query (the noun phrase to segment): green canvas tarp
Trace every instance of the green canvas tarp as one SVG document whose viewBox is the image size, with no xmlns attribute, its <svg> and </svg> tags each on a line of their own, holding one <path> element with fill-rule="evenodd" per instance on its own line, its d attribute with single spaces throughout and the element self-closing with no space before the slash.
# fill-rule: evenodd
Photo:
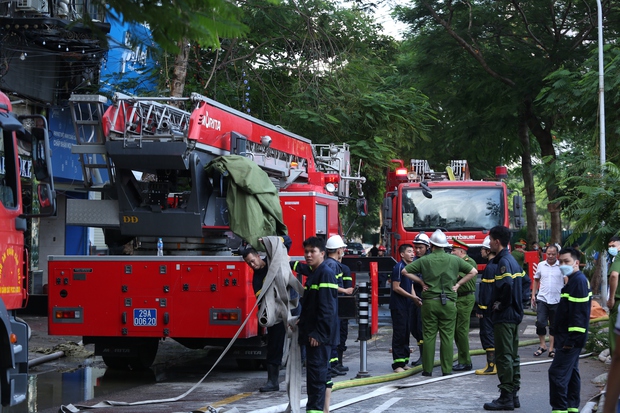
<svg viewBox="0 0 620 413">
<path fill-rule="evenodd" d="M 247 158 L 237 155 L 230 155 L 216 158 L 205 167 L 208 174 L 213 175 L 214 170 L 228 176 L 228 183 L 226 201 L 229 212 L 230 227 L 233 232 L 257 249 L 264 250 L 258 239 L 264 236 L 288 234 L 287 228 L 283 221 L 282 212 L 277 189 L 267 175 L 258 165 Z"/>
</svg>

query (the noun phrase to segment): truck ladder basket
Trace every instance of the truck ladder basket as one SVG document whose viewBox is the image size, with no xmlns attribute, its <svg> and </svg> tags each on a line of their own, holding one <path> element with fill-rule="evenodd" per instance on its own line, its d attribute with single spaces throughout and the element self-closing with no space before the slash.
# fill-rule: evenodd
<svg viewBox="0 0 620 413">
<path fill-rule="evenodd" d="M 73 154 L 78 154 L 82 168 L 83 173 L 84 185 L 89 188 L 96 186 L 102 186 L 104 183 L 102 179 L 100 171 L 106 169 L 110 184 L 114 184 L 114 168 L 110 160 L 106 155 L 106 151 L 105 144 L 106 138 L 104 134 L 102 122 L 104 111 L 104 105 L 107 101 L 106 96 L 96 95 L 79 95 L 73 94 L 69 99 L 72 118 L 75 130 L 76 143 L 71 150 Z"/>
</svg>

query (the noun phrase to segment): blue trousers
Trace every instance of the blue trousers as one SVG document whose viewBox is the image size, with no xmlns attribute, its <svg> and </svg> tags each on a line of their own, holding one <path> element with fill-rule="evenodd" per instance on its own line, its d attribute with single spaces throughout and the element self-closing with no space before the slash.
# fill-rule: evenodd
<svg viewBox="0 0 620 413">
<path fill-rule="evenodd" d="M 276 365 L 279 367 L 282 362 L 283 352 L 283 348 L 286 336 L 286 332 L 285 327 L 283 322 L 281 322 L 267 328 L 267 348 L 266 361 L 267 363 Z"/>
<path fill-rule="evenodd" d="M 327 382 L 330 377 L 328 374 L 329 364 L 329 358 L 331 351 L 331 345 L 321 345 L 314 347 L 306 344 L 306 354 L 307 390 L 308 400 L 306 406 L 306 412 L 311 413 L 322 413 L 324 408 L 325 398 L 325 391 Z"/>
<path fill-rule="evenodd" d="M 395 369 L 399 367 L 404 367 L 409 361 L 410 352 L 409 347 L 409 313 L 408 309 L 391 309 L 391 314 L 393 331 L 392 342 L 392 352 L 393 360 L 392 369 Z"/>
<path fill-rule="evenodd" d="M 481 342 L 483 349 L 488 350 L 492 350 L 495 348 L 494 339 L 494 329 L 493 324 L 491 320 L 491 316 L 490 312 L 484 312 L 483 317 L 479 319 L 479 328 L 480 326 L 479 334 Z"/>
<path fill-rule="evenodd" d="M 579 370 L 578 366 L 579 358 L 582 348 L 574 347 L 570 349 L 564 349 L 561 347 L 557 347 L 555 356 L 548 372 L 550 397 L 550 404 L 553 411 L 567 411 L 578 412 L 580 404 L 580 393 L 581 383 Z"/>
</svg>

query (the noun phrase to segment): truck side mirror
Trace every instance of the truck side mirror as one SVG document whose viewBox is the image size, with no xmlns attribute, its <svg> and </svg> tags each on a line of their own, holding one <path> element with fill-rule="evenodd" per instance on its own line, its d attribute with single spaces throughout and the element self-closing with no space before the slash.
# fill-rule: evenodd
<svg viewBox="0 0 620 413">
<path fill-rule="evenodd" d="M 516 194 L 513 198 L 513 211 L 514 223 L 516 228 L 521 228 L 523 225 L 523 200 L 521 196 Z"/>
<path fill-rule="evenodd" d="M 33 127 L 31 131 L 32 137 L 32 155 L 33 169 L 36 179 L 43 182 L 48 182 L 51 175 L 49 170 L 50 166 L 48 162 L 49 158 L 49 150 L 46 143 L 48 142 L 46 129 Z"/>
<path fill-rule="evenodd" d="M 383 201 L 382 210 L 383 208 L 384 226 L 385 226 L 387 230 L 391 230 L 392 205 L 393 199 L 392 201 L 392 197 L 386 197 Z"/>
<path fill-rule="evenodd" d="M 432 190 L 430 188 L 426 183 L 427 182 L 420 182 L 420 186 L 422 189 L 423 196 L 429 199 L 432 199 L 432 193 L 431 195 Z"/>
<path fill-rule="evenodd" d="M 356 200 L 357 215 L 361 217 L 366 217 L 368 214 L 368 209 L 367 200 L 364 198 L 360 198 Z"/>
</svg>

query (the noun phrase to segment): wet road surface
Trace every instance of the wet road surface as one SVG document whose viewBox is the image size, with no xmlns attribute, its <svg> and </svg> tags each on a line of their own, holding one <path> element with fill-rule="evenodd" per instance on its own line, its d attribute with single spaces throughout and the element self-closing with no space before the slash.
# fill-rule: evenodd
<svg viewBox="0 0 620 413">
<path fill-rule="evenodd" d="M 58 412 L 60 406 L 68 403 L 91 405 L 104 400 L 129 402 L 176 397 L 184 393 L 203 377 L 217 359 L 218 350 L 190 350 L 171 340 L 162 343 L 153 367 L 147 371 L 124 372 L 107 369 L 100 357 L 84 357 L 85 352 L 75 357 L 65 357 L 31 368 L 30 391 L 27 403 L 3 409 L 3 413 L 33 412 L 42 413 Z M 439 368 L 435 368 L 432 380 L 419 374 L 391 374 L 391 325 L 381 322 L 379 332 L 367 345 L 367 369 L 371 376 L 362 380 L 367 385 L 335 390 L 332 396 L 332 409 L 341 412 L 369 412 L 378 413 L 389 409 L 391 413 L 410 412 L 483 412 L 482 404 L 497 397 L 498 376 L 477 376 L 473 374 L 456 374 L 443 379 Z M 99 413 L 120 412 L 183 412 L 208 411 L 207 406 L 227 408 L 236 407 L 239 412 L 250 412 L 286 403 L 288 399 L 283 382 L 279 392 L 261 393 L 257 391 L 266 381 L 266 371 L 240 368 L 235 360 L 225 358 L 195 391 L 179 401 L 157 404 L 97 409 Z M 520 348 L 521 362 L 545 362 L 522 366 L 521 413 L 549 412 L 547 370 L 551 359 L 547 357 L 533 357 L 537 344 Z M 33 330 L 30 346 L 31 359 L 43 355 L 32 351 L 38 348 L 50 348 L 68 341 L 80 341 L 79 337 L 47 337 L 46 317 L 24 317 Z M 592 357 L 580 361 L 582 381 L 582 405 L 601 390 L 590 381 L 607 370 L 607 366 Z M 351 322 L 345 362 L 350 368 L 349 375 L 335 377 L 334 382 L 349 383 L 359 369 L 360 347 L 356 340 L 358 327 Z M 527 316 L 521 326 L 521 340 L 535 339 L 534 317 Z M 471 349 L 480 349 L 477 328 L 470 331 Z M 473 356 L 474 369 L 484 367 L 485 356 Z M 361 401 L 353 402 L 374 392 L 383 394 Z M 303 374 L 302 399 L 305 398 L 305 370 Z M 93 346 L 85 346 L 83 350 L 93 352 Z M 384 316 L 388 309 L 382 308 L 379 313 Z M 416 348 L 411 358 L 418 358 Z M 284 381 L 284 369 L 279 378 Z"/>
</svg>

